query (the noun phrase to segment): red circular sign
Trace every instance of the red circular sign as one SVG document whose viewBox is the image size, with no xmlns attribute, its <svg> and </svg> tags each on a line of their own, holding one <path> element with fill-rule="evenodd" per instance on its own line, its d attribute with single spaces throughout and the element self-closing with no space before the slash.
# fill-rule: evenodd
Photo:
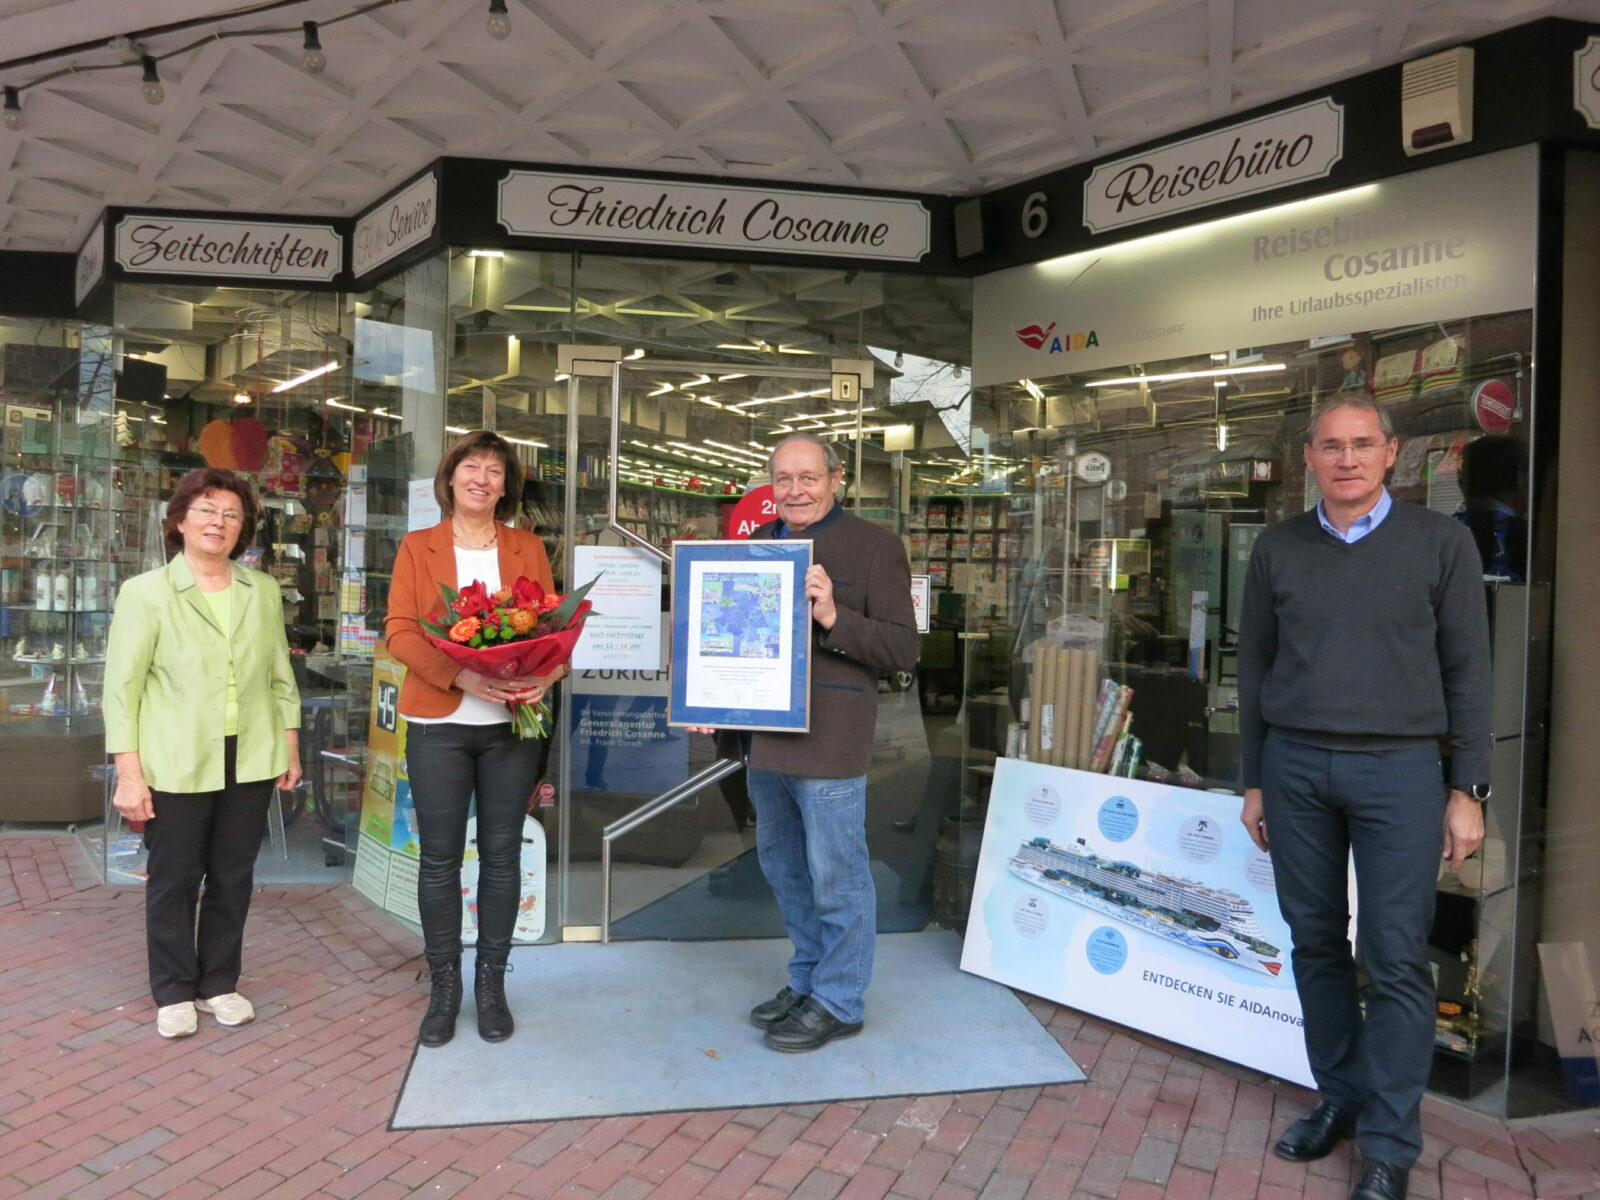
<svg viewBox="0 0 1600 1200">
<path fill-rule="evenodd" d="M 772 486 L 768 484 L 756 487 L 747 493 L 731 508 L 724 536 L 729 539 L 747 539 L 758 527 L 778 518 L 778 513 Z"/>
<path fill-rule="evenodd" d="M 1503 434 L 1508 431 L 1516 416 L 1516 399 L 1510 388 L 1501 380 L 1489 380 L 1478 386 L 1472 397 L 1472 410 L 1479 427 L 1489 434 Z"/>
</svg>

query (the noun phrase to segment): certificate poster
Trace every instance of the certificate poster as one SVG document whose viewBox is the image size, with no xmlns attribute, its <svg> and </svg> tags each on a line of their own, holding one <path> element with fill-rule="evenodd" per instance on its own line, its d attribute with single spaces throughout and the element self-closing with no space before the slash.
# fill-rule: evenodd
<svg viewBox="0 0 1600 1200">
<path fill-rule="evenodd" d="M 659 557 L 636 547 L 574 546 L 574 577 L 570 582 L 573 590 L 595 580 L 587 599 L 594 605 L 572 655 L 572 669 L 655 671 L 661 662 L 662 565 Z"/>
<path fill-rule="evenodd" d="M 997 761 L 961 966 L 973 973 L 1302 1085 L 1312 1086 L 1290 958 L 1289 932 L 1278 910 L 1271 859 L 1252 844 L 1238 819 L 1241 798 L 1002 758 Z"/>
<path fill-rule="evenodd" d="M 673 599 L 669 723 L 724 728 L 802 732 L 809 728 L 810 613 L 805 594 L 805 577 L 811 562 L 810 540 L 765 540 L 674 542 L 673 547 Z"/>
</svg>

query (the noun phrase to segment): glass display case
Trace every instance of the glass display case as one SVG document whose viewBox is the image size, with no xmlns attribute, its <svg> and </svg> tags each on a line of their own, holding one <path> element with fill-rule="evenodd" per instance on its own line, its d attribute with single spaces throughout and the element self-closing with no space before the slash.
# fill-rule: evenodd
<svg viewBox="0 0 1600 1200">
<path fill-rule="evenodd" d="M 116 459 L 113 411 L 114 372 L 106 330 L 67 322 L 7 322 L 0 325 L 0 397 L 4 410 L 0 510 L 0 746 L 7 762 L 8 786 L 0 792 L 0 820 L 73 822 L 98 816 L 100 809 L 101 690 L 109 615 L 116 587 L 126 567 L 127 525 L 138 521 L 129 509 Z"/>
</svg>

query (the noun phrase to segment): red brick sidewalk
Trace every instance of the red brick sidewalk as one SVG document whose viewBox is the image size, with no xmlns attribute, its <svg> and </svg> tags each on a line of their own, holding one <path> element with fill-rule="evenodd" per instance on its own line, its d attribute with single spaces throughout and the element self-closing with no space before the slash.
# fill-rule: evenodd
<svg viewBox="0 0 1600 1200">
<path fill-rule="evenodd" d="M 100 885 L 71 837 L 0 837 L 0 949 L 5 987 L 0 1012 L 0 1199 L 192 1198 L 593 1197 L 837 1198 L 1052 1198 L 1343 1200 L 1348 1191 L 1348 1151 L 1307 1168 L 1277 1161 L 1267 1146 L 1308 1100 L 1305 1091 L 1035 1000 L 1029 1005 L 1091 1076 L 1086 1085 L 851 1103 L 397 1133 L 386 1128 L 408 1059 L 427 984 L 417 981 L 417 939 L 344 885 L 262 889 L 252 911 L 244 988 L 257 1004 L 258 1021 L 237 1031 L 204 1022 L 199 1036 L 175 1043 L 157 1039 L 145 983 L 141 891 Z M 1430 1098 L 1426 1111 L 1427 1151 L 1410 1191 L 1418 1200 L 1600 1196 L 1600 1113 L 1507 1125 Z"/>
</svg>

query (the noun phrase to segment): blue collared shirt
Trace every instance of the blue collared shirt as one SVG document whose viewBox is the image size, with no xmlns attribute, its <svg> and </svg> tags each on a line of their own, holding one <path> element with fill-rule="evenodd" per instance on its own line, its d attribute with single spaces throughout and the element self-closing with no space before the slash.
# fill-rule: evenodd
<svg viewBox="0 0 1600 1200">
<path fill-rule="evenodd" d="M 1324 502 L 1319 500 L 1316 511 L 1319 521 L 1326 532 L 1346 543 L 1353 543 L 1368 535 L 1386 518 L 1393 506 L 1392 497 L 1384 487 L 1377 502 L 1371 510 L 1353 522 L 1348 532 L 1341 532 L 1328 520 Z"/>
</svg>

